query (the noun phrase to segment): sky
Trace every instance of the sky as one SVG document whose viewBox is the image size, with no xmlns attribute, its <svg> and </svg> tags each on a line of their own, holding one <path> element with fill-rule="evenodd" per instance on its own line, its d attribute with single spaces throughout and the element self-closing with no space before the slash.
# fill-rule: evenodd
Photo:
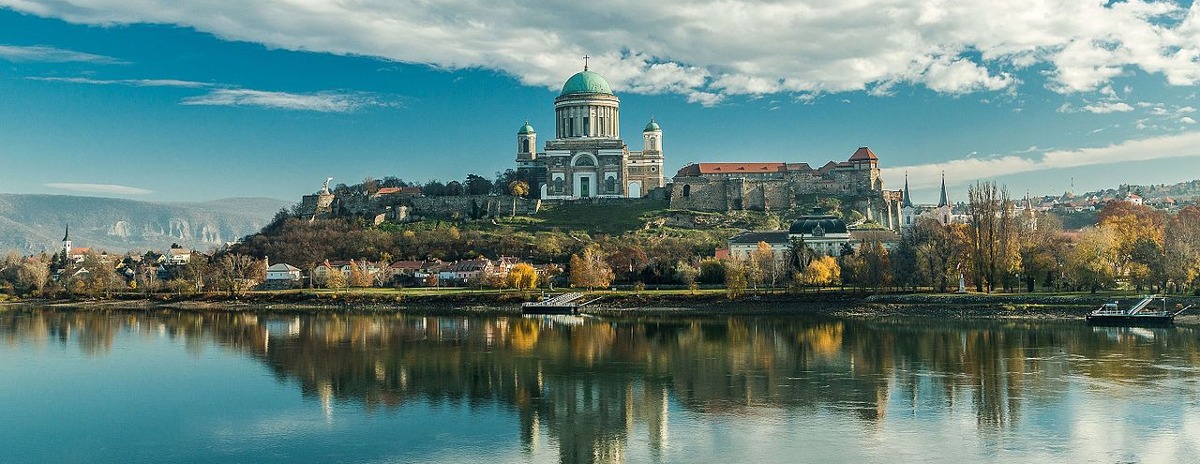
<svg viewBox="0 0 1200 464">
<path fill-rule="evenodd" d="M 528 119 L 544 141 L 553 134 L 553 97 L 589 55 L 589 68 L 605 77 L 621 101 L 621 132 L 632 151 L 642 149 L 639 133 L 652 116 L 663 128 L 667 176 L 690 162 L 783 161 L 815 164 L 845 160 L 861 145 L 878 154 L 887 188 L 901 188 L 907 174 L 916 202 L 935 202 L 941 173 L 959 200 L 974 181 L 996 181 L 1017 195 L 1079 192 L 1128 184 L 1172 183 L 1200 178 L 1200 99 L 1200 5 L 1190 2 L 1055 0 L 856 0 L 639 2 L 480 1 L 314 0 L 0 0 L 0 192 L 107 196 L 152 201 L 201 201 L 232 197 L 271 197 L 290 201 L 317 190 L 328 175 L 338 184 L 392 176 L 412 181 L 464 179 L 469 172 L 489 176 L 514 166 L 517 129 Z"/>
</svg>

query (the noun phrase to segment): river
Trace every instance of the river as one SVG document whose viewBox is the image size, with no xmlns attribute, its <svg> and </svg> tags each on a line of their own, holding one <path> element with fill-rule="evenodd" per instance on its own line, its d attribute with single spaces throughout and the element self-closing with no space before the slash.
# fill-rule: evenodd
<svg viewBox="0 0 1200 464">
<path fill-rule="evenodd" d="M 887 462 L 1196 462 L 1200 457 L 1200 330 L 1188 326 L 1160 329 L 1093 328 L 1072 321 L 842 319 L 823 317 L 649 317 L 621 319 L 586 317 L 425 317 L 396 314 L 378 315 L 8 309 L 0 313 L 0 463 L 248 462 L 463 463 L 585 462 Z"/>
</svg>

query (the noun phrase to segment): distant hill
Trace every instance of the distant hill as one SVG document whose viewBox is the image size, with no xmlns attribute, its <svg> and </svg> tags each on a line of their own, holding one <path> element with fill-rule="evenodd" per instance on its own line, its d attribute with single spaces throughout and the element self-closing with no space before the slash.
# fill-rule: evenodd
<svg viewBox="0 0 1200 464">
<path fill-rule="evenodd" d="M 100 249 L 118 253 L 133 250 L 161 250 L 175 243 L 195 249 L 207 250 L 256 232 L 269 222 L 279 209 L 291 206 L 290 202 L 264 198 L 232 198 L 199 203 L 155 203 L 111 198 L 51 195 L 0 194 L 0 250 L 15 250 L 25 253 L 57 250 L 66 224 L 70 225 L 72 240 L 76 246 Z"/>
</svg>

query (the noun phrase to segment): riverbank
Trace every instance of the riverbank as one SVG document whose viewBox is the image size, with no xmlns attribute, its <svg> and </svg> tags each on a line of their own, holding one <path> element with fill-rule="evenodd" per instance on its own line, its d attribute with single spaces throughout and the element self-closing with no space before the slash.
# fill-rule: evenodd
<svg viewBox="0 0 1200 464">
<path fill-rule="evenodd" d="M 1117 300 L 1130 305 L 1139 296 L 1123 293 L 1081 294 L 891 294 L 867 295 L 838 291 L 826 291 L 795 294 L 783 293 L 753 293 L 730 301 L 723 291 L 649 290 L 644 291 L 603 291 L 589 293 L 602 298 L 599 302 L 583 309 L 582 313 L 607 317 L 656 316 L 797 315 L 816 315 L 858 318 L 893 317 L 921 317 L 979 319 L 1078 319 L 1105 302 Z M 518 315 L 521 302 L 538 300 L 541 292 L 527 292 L 483 290 L 404 291 L 385 289 L 371 289 L 360 291 L 331 292 L 321 291 L 282 291 L 254 292 L 235 298 L 220 295 L 186 296 L 159 295 L 152 298 L 130 294 L 110 299 L 73 300 L 11 300 L 0 303 L 0 307 L 43 307 L 80 310 L 105 310 L 263 311 L 278 312 L 400 313 L 430 315 L 460 315 L 471 314 Z M 1176 318 L 1180 324 L 1200 324 L 1200 308 Z M 1171 304 L 1200 304 L 1200 297 L 1171 297 Z"/>
</svg>

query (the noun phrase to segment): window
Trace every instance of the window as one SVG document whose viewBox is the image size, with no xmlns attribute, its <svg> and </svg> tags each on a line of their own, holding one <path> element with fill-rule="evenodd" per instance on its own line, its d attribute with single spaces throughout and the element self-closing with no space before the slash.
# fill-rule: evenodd
<svg viewBox="0 0 1200 464">
<path fill-rule="evenodd" d="M 691 187 L 690 185 L 684 185 L 683 188 L 683 194 L 682 192 L 684 198 L 690 197 L 690 193 Z"/>
<path fill-rule="evenodd" d="M 657 141 L 656 137 L 650 137 L 649 140 L 649 150 L 657 150 Z"/>
<path fill-rule="evenodd" d="M 529 143 L 529 139 L 523 139 L 521 143 L 521 152 L 524 153 L 529 153 L 530 151 Z"/>
<path fill-rule="evenodd" d="M 583 123 L 582 128 L 584 136 L 590 136 L 590 116 L 583 116 Z"/>
</svg>

